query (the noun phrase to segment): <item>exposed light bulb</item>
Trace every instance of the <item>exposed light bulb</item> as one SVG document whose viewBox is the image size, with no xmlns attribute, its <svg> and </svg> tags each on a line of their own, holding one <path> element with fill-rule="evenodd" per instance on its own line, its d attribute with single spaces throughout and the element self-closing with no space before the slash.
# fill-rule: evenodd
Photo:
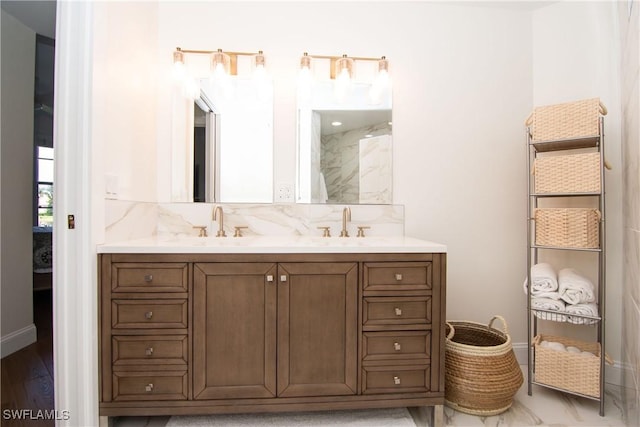
<svg viewBox="0 0 640 427">
<path fill-rule="evenodd" d="M 184 58 L 184 54 L 179 47 L 173 54 L 173 75 L 174 79 L 178 81 L 182 81 L 185 77 L 187 73 Z"/>
<path fill-rule="evenodd" d="M 353 60 L 345 55 L 336 61 L 335 95 L 338 102 L 343 104 L 346 100 L 351 87 L 351 76 L 353 65 Z"/>
<path fill-rule="evenodd" d="M 313 82 L 313 76 L 311 72 L 311 57 L 305 52 L 301 58 L 300 63 L 300 68 L 297 79 L 298 93 L 298 102 L 302 105 L 306 105 L 311 102 Z"/>
<path fill-rule="evenodd" d="M 382 103 L 386 97 L 388 93 L 390 85 L 390 80 L 388 72 L 388 62 L 384 56 L 378 62 L 378 71 L 373 83 L 372 84 L 369 95 L 371 103 L 375 105 Z"/>
</svg>

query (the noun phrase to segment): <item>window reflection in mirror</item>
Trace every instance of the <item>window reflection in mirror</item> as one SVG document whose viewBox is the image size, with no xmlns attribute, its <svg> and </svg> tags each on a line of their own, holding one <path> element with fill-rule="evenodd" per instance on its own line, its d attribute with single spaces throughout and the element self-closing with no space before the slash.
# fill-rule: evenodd
<svg viewBox="0 0 640 427">
<path fill-rule="evenodd" d="M 392 124 L 391 95 L 374 105 L 369 98 L 370 84 L 353 84 L 349 95 L 344 102 L 338 103 L 335 99 L 331 82 L 314 84 L 312 94 L 308 101 L 298 100 L 298 178 L 297 201 L 304 203 L 366 204 L 392 204 Z"/>
<path fill-rule="evenodd" d="M 202 95 L 194 107 L 194 163 L 193 200 L 211 202 L 237 202 L 270 203 L 273 198 L 273 90 L 270 80 L 259 81 L 230 77 L 225 82 L 225 86 L 216 85 L 207 78 L 200 81 Z M 197 124 L 204 123 L 204 129 Z M 207 106 L 211 112 L 206 112 Z"/>
</svg>

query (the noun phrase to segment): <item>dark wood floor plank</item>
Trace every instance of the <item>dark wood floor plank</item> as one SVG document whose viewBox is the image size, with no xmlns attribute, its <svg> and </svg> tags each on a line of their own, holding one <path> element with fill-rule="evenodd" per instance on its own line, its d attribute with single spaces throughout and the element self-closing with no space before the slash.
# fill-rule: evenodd
<svg viewBox="0 0 640 427">
<path fill-rule="evenodd" d="M 38 411 L 53 411 L 54 405 L 52 316 L 51 301 L 51 290 L 34 292 L 34 321 L 38 334 L 37 342 L 6 357 L 1 360 L 1 406 L 3 416 L 5 410 L 31 410 L 30 413 L 22 413 L 23 419 L 5 419 L 0 416 L 0 425 L 4 427 L 54 427 L 56 421 L 43 419 L 44 415 Z"/>
</svg>

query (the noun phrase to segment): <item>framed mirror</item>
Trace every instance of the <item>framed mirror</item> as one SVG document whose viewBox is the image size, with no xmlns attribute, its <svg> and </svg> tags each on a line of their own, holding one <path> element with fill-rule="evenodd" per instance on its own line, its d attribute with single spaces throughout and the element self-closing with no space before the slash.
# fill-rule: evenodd
<svg viewBox="0 0 640 427">
<path fill-rule="evenodd" d="M 251 79 L 230 78 L 226 83 L 227 87 L 217 87 L 208 79 L 200 80 L 201 96 L 195 101 L 194 112 L 194 169 L 193 201 L 237 203 L 247 202 L 256 203 L 271 203 L 273 198 L 273 90 L 271 82 L 267 80 L 258 83 Z"/>
<path fill-rule="evenodd" d="M 221 77 L 192 78 L 190 85 L 196 88 L 199 96 L 185 95 L 193 91 L 180 84 L 175 85 L 172 104 L 171 169 L 171 202 L 271 203 L 273 199 L 273 84 L 271 79 L 264 75 L 260 79 L 251 73 L 251 57 L 237 57 L 237 74 Z M 208 57 L 204 57 L 206 65 L 201 73 L 194 65 L 194 74 L 202 76 L 208 73 Z"/>
<path fill-rule="evenodd" d="M 298 129 L 297 202 L 303 203 L 356 204 L 392 204 L 392 112 L 390 91 L 377 103 L 372 103 L 369 96 L 372 84 L 352 83 L 347 96 L 337 99 L 333 82 L 314 82 L 310 93 L 298 95 Z"/>
</svg>

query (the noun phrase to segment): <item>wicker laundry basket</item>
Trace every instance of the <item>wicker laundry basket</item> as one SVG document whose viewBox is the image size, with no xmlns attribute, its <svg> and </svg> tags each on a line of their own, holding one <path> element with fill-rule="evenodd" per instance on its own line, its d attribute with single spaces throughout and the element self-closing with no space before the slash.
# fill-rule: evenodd
<svg viewBox="0 0 640 427">
<path fill-rule="evenodd" d="M 447 321 L 447 330 L 445 358 L 445 404 L 458 411 L 479 416 L 490 416 L 499 414 L 509 409 L 512 405 L 514 395 L 523 383 L 523 375 L 514 353 L 506 322 L 502 316 L 495 315 L 487 325 L 465 321 Z M 502 320 L 504 331 L 499 331 L 491 326 L 496 319 Z"/>
<path fill-rule="evenodd" d="M 600 132 L 599 127 L 599 119 L 601 114 L 606 116 L 607 112 L 606 107 L 600 102 L 599 98 L 594 98 L 558 104 L 536 107 L 527 120 L 525 124 L 529 125 L 533 142 L 567 139 L 574 139 L 588 137 L 599 136 Z"/>
<path fill-rule="evenodd" d="M 535 382 L 544 384 L 568 391 L 598 398 L 600 397 L 600 387 L 601 347 L 599 342 L 586 342 L 558 336 L 546 335 L 537 335 L 532 342 L 535 352 Z M 573 346 L 585 352 L 593 353 L 593 356 L 556 350 L 541 345 L 542 341 L 559 342 L 566 346 Z M 606 363 L 614 364 L 609 356 L 605 354 Z"/>
<path fill-rule="evenodd" d="M 554 156 L 537 157 L 534 161 L 534 167 L 533 171 L 535 188 L 535 192 L 540 194 L 551 193 L 577 193 L 600 192 L 601 188 L 600 161 L 600 153 L 588 153 Z"/>
<path fill-rule="evenodd" d="M 538 208 L 534 210 L 535 230 L 535 245 L 546 246 L 576 248 L 599 248 L 599 224 L 601 217 L 600 211 L 592 208 Z"/>
</svg>

